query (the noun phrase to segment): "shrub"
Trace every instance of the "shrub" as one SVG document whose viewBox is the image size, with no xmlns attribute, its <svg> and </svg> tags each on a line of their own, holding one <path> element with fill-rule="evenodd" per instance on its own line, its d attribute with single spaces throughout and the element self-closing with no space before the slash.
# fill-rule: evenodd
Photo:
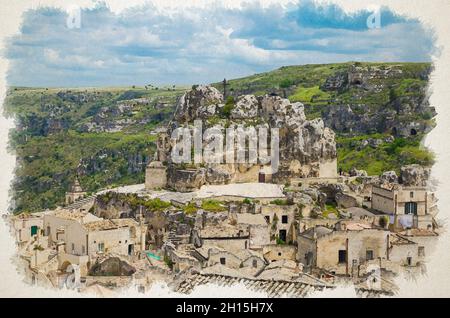
<svg viewBox="0 0 450 318">
<path fill-rule="evenodd" d="M 232 110 L 234 109 L 235 103 L 234 99 L 232 96 L 228 96 L 225 104 L 221 110 L 221 112 L 222 116 L 226 118 L 230 118 Z"/>
<path fill-rule="evenodd" d="M 183 208 L 183 210 L 186 214 L 191 215 L 196 213 L 198 209 L 194 202 L 191 202 Z"/>
<path fill-rule="evenodd" d="M 224 211 L 226 210 L 225 206 L 223 206 L 221 202 L 216 200 L 210 199 L 206 200 L 203 200 L 201 206 L 201 208 L 207 211 L 214 212 L 219 212 Z"/>
<path fill-rule="evenodd" d="M 272 201 L 269 202 L 272 204 L 278 205 L 281 206 L 291 205 L 287 200 L 281 199 L 276 199 Z"/>
</svg>

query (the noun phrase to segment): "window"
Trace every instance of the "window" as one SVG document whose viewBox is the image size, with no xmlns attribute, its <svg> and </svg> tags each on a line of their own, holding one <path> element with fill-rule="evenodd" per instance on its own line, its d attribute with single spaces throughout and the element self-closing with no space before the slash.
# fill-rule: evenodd
<svg viewBox="0 0 450 318">
<path fill-rule="evenodd" d="M 31 231 L 30 229 L 31 233 L 31 236 L 37 235 L 38 229 L 38 227 L 36 226 L 31 226 Z"/>
<path fill-rule="evenodd" d="M 282 222 L 283 224 L 287 224 L 288 222 L 288 216 L 287 215 L 283 215 L 282 218 Z"/>
<path fill-rule="evenodd" d="M 373 250 L 366 250 L 366 261 L 369 261 L 374 259 Z"/>
<path fill-rule="evenodd" d="M 253 268 L 257 268 L 257 260 L 253 260 L 252 263 Z"/>
<path fill-rule="evenodd" d="M 286 242 L 287 234 L 286 230 L 280 230 L 279 233 L 279 239 L 284 242 Z"/>
<path fill-rule="evenodd" d="M 220 260 L 220 264 L 225 265 L 226 263 L 226 258 L 225 257 L 221 257 Z"/>
<path fill-rule="evenodd" d="M 85 252 L 85 247 L 86 246 L 82 245 L 82 254 L 85 254 L 86 250 Z"/>
<path fill-rule="evenodd" d="M 423 246 L 419 246 L 418 249 L 418 256 L 422 257 L 425 256 L 425 247 Z"/>
<path fill-rule="evenodd" d="M 283 254 L 280 252 L 278 252 L 278 256 L 281 256 Z"/>
<path fill-rule="evenodd" d="M 267 223 L 270 223 L 270 217 L 271 216 L 268 215 L 264 216 Z"/>
<path fill-rule="evenodd" d="M 72 253 L 76 252 L 75 251 L 75 244 L 73 243 L 72 242 L 71 247 Z"/>
<path fill-rule="evenodd" d="M 413 198 L 414 196 L 414 192 L 410 192 L 410 198 Z"/>
<path fill-rule="evenodd" d="M 104 243 L 98 243 L 98 252 L 104 252 Z"/>
<path fill-rule="evenodd" d="M 412 265 L 412 257 L 407 257 L 407 265 L 410 266 Z"/>
<path fill-rule="evenodd" d="M 410 214 L 417 215 L 417 203 L 415 202 L 407 202 L 405 205 L 405 214 Z"/>
<path fill-rule="evenodd" d="M 347 259 L 347 254 L 346 250 L 339 250 L 338 255 L 338 262 L 341 263 L 346 263 Z"/>
</svg>

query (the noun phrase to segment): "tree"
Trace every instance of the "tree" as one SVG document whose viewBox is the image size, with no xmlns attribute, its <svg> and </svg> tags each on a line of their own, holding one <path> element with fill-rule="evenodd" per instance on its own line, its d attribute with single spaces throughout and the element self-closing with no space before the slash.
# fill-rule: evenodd
<svg viewBox="0 0 450 318">
<path fill-rule="evenodd" d="M 284 98 L 287 98 L 286 88 L 287 89 L 293 85 L 293 82 L 289 79 L 285 79 L 281 81 L 279 87 L 280 85 L 280 87 L 283 91 Z"/>
</svg>

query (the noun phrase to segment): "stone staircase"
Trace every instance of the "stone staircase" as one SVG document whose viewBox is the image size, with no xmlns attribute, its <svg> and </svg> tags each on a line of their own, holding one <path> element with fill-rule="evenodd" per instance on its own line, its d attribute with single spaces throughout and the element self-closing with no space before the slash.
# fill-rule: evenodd
<svg viewBox="0 0 450 318">
<path fill-rule="evenodd" d="M 169 232 L 168 237 L 168 241 L 172 242 L 175 246 L 179 245 L 181 241 L 181 240 L 178 236 L 175 229 L 171 229 Z"/>
<path fill-rule="evenodd" d="M 91 195 L 93 196 L 86 197 L 76 201 L 73 203 L 65 207 L 65 208 L 70 210 L 73 209 L 79 209 L 86 205 L 90 204 L 94 202 L 96 197 L 95 195 Z"/>
</svg>

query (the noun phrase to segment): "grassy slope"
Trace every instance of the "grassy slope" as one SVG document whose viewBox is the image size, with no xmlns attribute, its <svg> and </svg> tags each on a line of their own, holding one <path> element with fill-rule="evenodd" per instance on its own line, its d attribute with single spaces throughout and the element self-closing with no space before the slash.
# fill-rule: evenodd
<svg viewBox="0 0 450 318">
<path fill-rule="evenodd" d="M 418 75 L 431 65 L 428 63 L 355 63 L 359 66 L 369 67 L 401 66 L 402 77 L 382 80 L 373 79 L 370 84 L 382 83 L 385 88 L 376 93 L 354 88 L 343 92 L 321 91 L 320 86 L 324 84 L 327 77 L 348 69 L 351 63 L 341 63 L 339 64 L 327 64 L 292 66 L 282 67 L 276 70 L 229 81 L 229 90 L 235 94 L 255 94 L 260 95 L 274 92 L 287 97 L 294 102 L 299 101 L 305 105 L 305 112 L 308 119 L 321 117 L 323 109 L 338 104 L 350 104 L 355 112 L 369 110 L 373 113 L 388 104 L 392 93 L 399 97 L 420 94 L 420 89 L 425 87 L 429 84 Z M 384 143 L 376 149 L 368 147 L 358 151 L 355 146 L 356 142 L 365 139 L 387 137 L 386 131 L 371 134 L 349 135 L 337 132 L 338 166 L 345 171 L 349 171 L 352 167 L 367 170 L 370 175 L 378 175 L 384 171 L 391 170 L 399 172 L 401 165 L 416 163 L 430 166 L 433 162 L 433 155 L 427 150 L 420 147 L 420 141 L 423 136 L 419 135 L 407 138 L 399 138 L 394 144 Z M 417 121 L 425 121 L 432 125 L 430 114 L 422 114 L 413 119 Z M 213 85 L 221 89 L 221 82 Z M 404 120 L 409 121 L 411 117 Z"/>
<path fill-rule="evenodd" d="M 9 90 L 5 103 L 5 113 L 10 116 L 15 116 L 22 128 L 10 131 L 10 146 L 16 153 L 18 160 L 16 171 L 16 178 L 13 184 L 13 196 L 15 203 L 15 211 L 35 211 L 53 207 L 64 202 L 65 192 L 77 174 L 77 168 L 82 158 L 94 166 L 95 172 L 80 176 L 80 182 L 85 189 L 90 192 L 109 186 L 124 184 L 140 183 L 144 181 L 144 171 L 129 171 L 129 154 L 140 156 L 144 159 L 155 152 L 155 136 L 148 133 L 170 117 L 173 111 L 173 106 L 155 110 L 154 103 L 158 101 L 174 104 L 177 97 L 183 93 L 186 88 L 178 88 L 174 90 L 136 88 L 114 88 L 65 89 L 25 88 L 13 88 Z M 99 112 L 102 107 L 110 107 L 119 101 L 142 97 L 149 98 L 152 102 L 148 105 L 141 105 L 133 109 L 133 113 L 112 118 L 112 120 L 119 120 L 123 117 L 137 120 L 147 117 L 151 119 L 148 123 L 131 125 L 120 132 L 80 132 L 81 125 L 92 120 Z M 75 94 L 80 93 L 97 97 L 86 102 L 71 101 L 58 97 L 56 93 L 69 91 Z M 46 121 L 50 117 L 55 120 L 67 122 L 67 126 L 60 130 L 48 132 Z"/>
</svg>

